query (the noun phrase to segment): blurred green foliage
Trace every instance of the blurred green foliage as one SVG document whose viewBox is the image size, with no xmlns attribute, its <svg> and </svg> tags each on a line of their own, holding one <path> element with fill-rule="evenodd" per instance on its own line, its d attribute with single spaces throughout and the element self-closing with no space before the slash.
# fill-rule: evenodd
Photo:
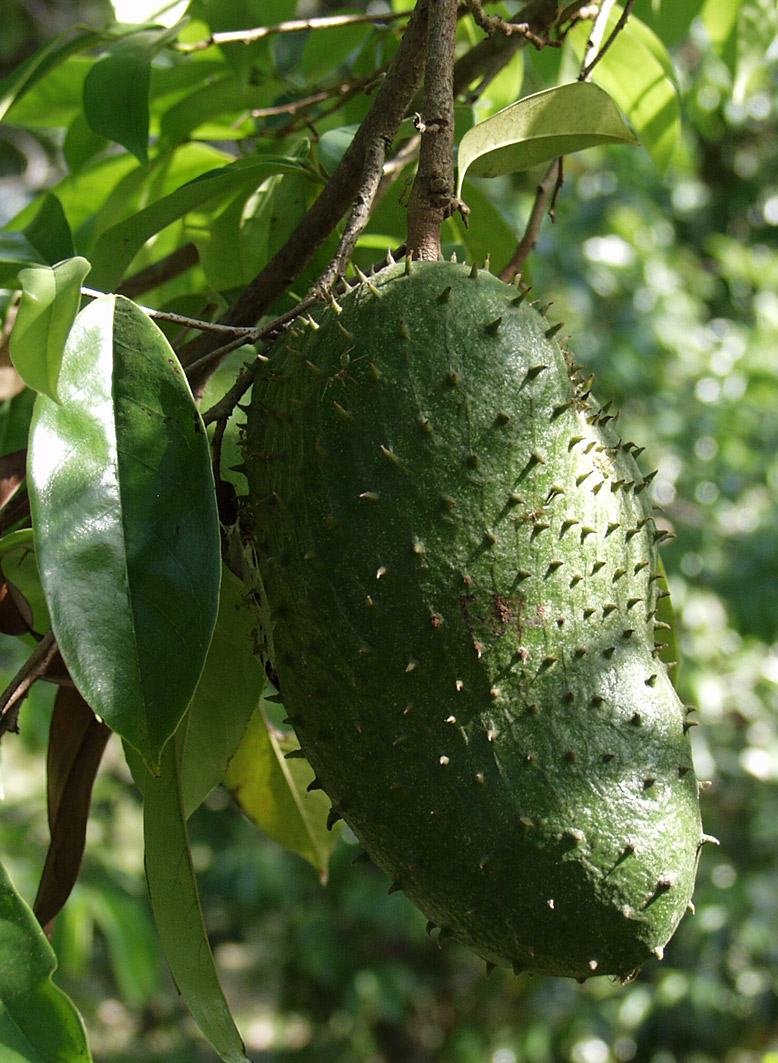
<svg viewBox="0 0 778 1063">
<path fill-rule="evenodd" d="M 597 396 L 621 405 L 622 435 L 646 446 L 645 467 L 658 467 L 653 496 L 677 537 L 664 553 L 679 624 L 682 698 L 699 706 L 702 725 L 694 733 L 697 771 L 713 781 L 703 800 L 706 829 L 722 842 L 702 857 L 694 917 L 684 919 L 661 964 L 650 965 L 632 985 L 515 978 L 499 970 L 487 981 L 481 962 L 458 946 L 439 947 L 424 934 L 424 918 L 368 863 L 351 864 L 359 850 L 346 830 L 336 847 L 326 888 L 310 866 L 259 835 L 219 789 L 191 820 L 192 843 L 207 921 L 228 995 L 249 1050 L 270 1063 L 772 1063 L 778 1056 L 778 390 L 778 17 L 773 0 L 750 0 L 742 17 L 737 75 L 714 54 L 700 25 L 674 51 L 684 119 L 683 142 L 663 180 L 645 155 L 631 149 L 598 150 L 569 159 L 554 226 L 546 224 L 529 265 L 535 290 L 566 323 L 577 358 L 597 373 Z M 200 1042 L 163 967 L 142 879 L 140 801 L 117 749 L 112 747 L 97 783 L 83 875 L 55 928 L 59 980 L 87 1017 L 95 1058 L 107 1063 L 204 1063 L 215 1058 Z M 51 696 L 36 689 L 21 713 L 21 738 L 7 754 L 0 846 L 21 892 L 31 897 L 45 856 L 43 751 Z M 496 232 L 521 231 L 531 202 L 532 186 L 506 178 L 472 185 Z M 315 64 L 311 43 L 300 59 L 285 40 L 274 45 L 279 68 Z M 12 4 L 14 32 L 25 40 L 25 5 Z M 9 676 L 21 662 L 3 639 L 2 668 Z M 540 76 L 526 54 L 525 85 Z M 362 117 L 345 111 L 337 124 Z M 364 247 L 361 262 L 377 253 Z"/>
</svg>

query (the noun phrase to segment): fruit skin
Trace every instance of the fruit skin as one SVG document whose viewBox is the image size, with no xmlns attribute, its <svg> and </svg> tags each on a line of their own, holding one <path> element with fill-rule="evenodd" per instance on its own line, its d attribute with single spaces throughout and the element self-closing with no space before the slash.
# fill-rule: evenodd
<svg viewBox="0 0 778 1063">
<path fill-rule="evenodd" d="M 259 596 L 267 654 L 277 673 L 284 703 L 319 783 L 371 856 L 434 924 L 494 965 L 582 979 L 601 973 L 625 978 L 661 951 L 690 903 L 702 834 L 686 715 L 663 666 L 656 616 L 662 584 L 645 478 L 613 427 L 614 418 L 595 403 L 553 337 L 545 318 L 516 290 L 482 270 L 441 262 L 391 266 L 314 314 L 315 320 L 280 337 L 255 383 L 245 436 L 246 464 L 254 507 Z"/>
</svg>

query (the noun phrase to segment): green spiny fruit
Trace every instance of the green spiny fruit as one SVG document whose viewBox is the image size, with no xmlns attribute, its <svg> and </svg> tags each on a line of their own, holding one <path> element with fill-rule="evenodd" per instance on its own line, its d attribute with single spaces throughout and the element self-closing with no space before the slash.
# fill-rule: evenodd
<svg viewBox="0 0 778 1063">
<path fill-rule="evenodd" d="M 246 462 L 254 505 L 260 594 L 267 646 L 287 710 L 321 786 L 374 860 L 435 925 L 492 964 L 581 979 L 600 973 L 626 978 L 651 956 L 659 956 L 690 902 L 702 835 L 686 717 L 662 662 L 658 612 L 663 586 L 645 478 L 613 427 L 614 417 L 594 402 L 541 314 L 516 290 L 482 270 L 441 262 L 388 267 L 280 338 L 256 380 L 246 433 Z"/>
</svg>

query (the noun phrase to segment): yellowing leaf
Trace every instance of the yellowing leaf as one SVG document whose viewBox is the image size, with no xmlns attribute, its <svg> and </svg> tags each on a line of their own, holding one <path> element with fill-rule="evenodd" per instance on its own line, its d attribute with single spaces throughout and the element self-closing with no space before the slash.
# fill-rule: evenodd
<svg viewBox="0 0 778 1063">
<path fill-rule="evenodd" d="M 318 871 L 322 881 L 326 881 L 329 857 L 337 835 L 337 830 L 328 831 L 326 824 L 330 808 L 330 801 L 319 789 L 308 792 L 307 788 L 314 778 L 313 772 L 306 760 L 297 757 L 287 760 L 284 755 L 300 750 L 294 735 L 282 736 L 271 728 L 261 706 L 253 716 L 242 742 L 230 763 L 224 783 L 248 817 L 268 836 L 308 860 Z"/>
</svg>

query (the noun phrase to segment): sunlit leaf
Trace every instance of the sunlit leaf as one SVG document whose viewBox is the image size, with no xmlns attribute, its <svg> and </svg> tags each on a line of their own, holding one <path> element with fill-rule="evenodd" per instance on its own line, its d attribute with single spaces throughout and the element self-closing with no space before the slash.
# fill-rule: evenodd
<svg viewBox="0 0 778 1063">
<path fill-rule="evenodd" d="M 60 378 L 61 406 L 39 396 L 31 429 L 28 477 L 38 562 L 60 652 L 76 684 L 91 708 L 153 765 L 186 710 L 202 669 L 216 616 L 220 570 L 218 526 L 207 438 L 181 368 L 163 335 L 132 302 L 107 295 L 89 305 L 77 318 L 67 345 Z"/>
<path fill-rule="evenodd" d="M 179 990 L 203 1033 L 224 1063 L 247 1063 L 242 1041 L 233 1021 L 218 978 L 203 918 L 191 855 L 182 800 L 179 770 L 179 745 L 177 737 L 163 751 L 158 777 L 147 776 L 144 782 L 144 830 L 146 875 L 156 924 L 171 973 Z"/>
<path fill-rule="evenodd" d="M 563 155 L 597 145 L 608 144 L 636 144 L 636 140 L 615 103 L 605 91 L 591 83 L 573 82 L 528 96 L 467 131 L 460 142 L 458 157 L 459 180 L 458 196 L 465 177 L 493 177 L 519 171 L 550 162 Z"/>
<path fill-rule="evenodd" d="M 701 13 L 702 22 L 714 48 L 729 68 L 734 73 L 737 61 L 738 26 L 742 0 L 704 0 Z"/>
<path fill-rule="evenodd" d="M 80 31 L 75 34 L 70 29 L 51 40 L 3 79 L 0 83 L 0 121 L 13 105 L 19 100 L 42 78 L 50 71 L 62 63 L 75 52 L 84 50 L 100 40 L 101 35 L 92 31 Z"/>
<path fill-rule="evenodd" d="M 633 15 L 594 69 L 591 79 L 610 94 L 627 117 L 640 141 L 661 173 L 665 171 L 675 151 L 680 135 L 680 107 L 673 66 L 666 47 L 651 29 Z M 588 24 L 584 23 L 571 30 L 566 39 L 566 47 L 572 50 L 577 66 L 583 58 L 589 34 Z M 614 6 L 605 33 L 614 29 L 622 13 L 621 7 Z"/>
<path fill-rule="evenodd" d="M 91 254 L 92 268 L 90 283 L 101 290 L 113 290 L 135 255 L 149 238 L 189 212 L 221 197 L 237 192 L 244 187 L 257 187 L 266 178 L 278 173 L 294 172 L 310 174 L 310 169 L 295 158 L 276 156 L 261 156 L 240 161 L 209 172 L 183 186 L 130 217 L 106 230 L 97 242 Z"/>
<path fill-rule="evenodd" d="M 261 705 L 254 714 L 243 740 L 232 758 L 225 780 L 225 784 L 248 817 L 260 827 L 267 835 L 311 862 L 325 881 L 329 857 L 337 836 L 337 830 L 327 830 L 330 801 L 319 789 L 308 792 L 307 788 L 314 778 L 313 770 L 303 758 L 286 759 L 286 753 L 299 753 L 299 744 L 293 735 L 280 735 L 268 723 Z"/>
<path fill-rule="evenodd" d="M 4 869 L 0 866 L 0 1041 L 3 1063 L 89 1063 L 91 1058 L 81 1017 L 67 996 L 52 983 L 51 976 L 57 965 L 56 957 L 32 911 L 15 890 Z"/>
<path fill-rule="evenodd" d="M 66 341 L 80 305 L 80 288 L 90 269 L 90 263 L 82 257 L 74 257 L 52 266 L 33 266 L 20 271 L 19 278 L 23 292 L 10 343 L 10 351 L 14 366 L 27 385 L 58 402 L 57 383 Z"/>
</svg>

